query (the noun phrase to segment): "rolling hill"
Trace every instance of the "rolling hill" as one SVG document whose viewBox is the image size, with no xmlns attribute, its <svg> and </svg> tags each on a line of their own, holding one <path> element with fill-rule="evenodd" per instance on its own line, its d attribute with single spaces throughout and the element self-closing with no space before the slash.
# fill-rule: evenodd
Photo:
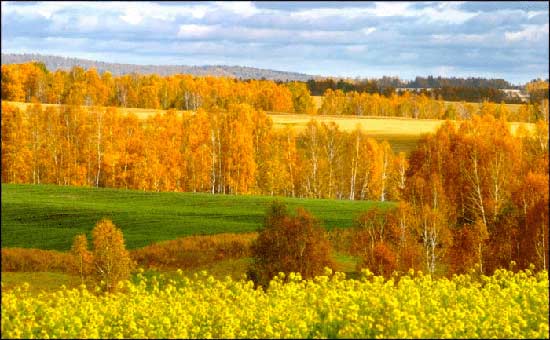
<svg viewBox="0 0 550 340">
<path fill-rule="evenodd" d="M 192 235 L 205 235 L 221 233 L 240 233 L 257 231 L 262 225 L 266 209 L 273 200 L 278 199 L 287 204 L 291 210 L 301 206 L 316 216 L 327 229 L 342 227 L 351 227 L 357 214 L 375 206 L 383 208 L 393 206 L 394 202 L 357 201 L 322 199 L 308 199 L 245 195 L 215 195 L 203 193 L 148 192 L 133 190 L 45 185 L 19 185 L 2 183 L 1 225 L 2 247 L 18 247 L 63 250 L 69 250 L 75 235 L 85 232 L 89 233 L 101 218 L 109 218 L 123 230 L 127 246 L 131 249 L 145 246 L 157 242 Z"/>
<path fill-rule="evenodd" d="M 79 66 L 85 69 L 94 68 L 100 73 L 108 71 L 115 75 L 120 75 L 132 73 L 147 74 L 155 73 L 164 76 L 176 74 L 190 74 L 196 76 L 222 76 L 246 79 L 261 79 L 289 81 L 306 81 L 313 78 L 317 78 L 317 76 L 294 72 L 279 71 L 275 70 L 241 66 L 213 65 L 196 66 L 180 65 L 143 65 L 114 63 L 76 58 L 67 58 L 58 56 L 35 54 L 7 54 L 1 53 L 1 60 L 2 64 L 16 64 L 34 61 L 43 62 L 48 70 L 52 71 L 60 69 L 64 70 L 68 70 L 75 66 Z"/>
</svg>

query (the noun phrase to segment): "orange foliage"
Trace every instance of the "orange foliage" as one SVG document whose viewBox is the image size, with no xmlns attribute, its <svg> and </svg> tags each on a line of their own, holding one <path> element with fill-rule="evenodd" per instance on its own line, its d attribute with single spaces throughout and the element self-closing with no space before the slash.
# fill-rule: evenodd
<svg viewBox="0 0 550 340">
<path fill-rule="evenodd" d="M 42 65 L 34 63 L 18 64 L 2 65 L 2 100 L 29 102 L 36 98 L 40 103 L 98 106 L 134 107 L 156 109 L 167 109 L 171 108 L 195 111 L 199 108 L 209 109 L 218 108 L 226 109 L 230 104 L 248 104 L 257 109 L 281 112 L 294 112 L 302 109 L 295 110 L 294 106 L 301 107 L 299 102 L 293 103 L 293 95 L 287 86 L 267 80 L 241 81 L 225 77 L 196 77 L 181 74 L 163 77 L 156 75 L 125 75 L 114 77 L 107 72 L 100 76 L 94 68 L 87 70 L 77 66 L 68 71 L 60 70 L 49 72 Z"/>
<path fill-rule="evenodd" d="M 310 278 L 322 274 L 325 267 L 333 267 L 333 262 L 331 258 L 331 246 L 324 229 L 319 226 L 319 222 L 309 213 L 301 208 L 297 209 L 296 216 L 289 215 L 284 204 L 274 202 L 269 209 L 265 219 L 264 228 L 260 233 L 257 240 L 252 246 L 252 254 L 254 262 L 249 271 L 249 275 L 257 284 L 267 285 L 270 280 L 280 272 L 288 273 L 293 272 L 301 273 L 303 278 Z"/>
<path fill-rule="evenodd" d="M 159 109 L 175 109 L 196 111 L 200 108 L 209 110 L 217 108 L 227 109 L 230 104 L 248 104 L 259 110 L 313 114 L 317 111 L 305 82 L 289 82 L 285 84 L 279 84 L 269 80 L 253 80 L 243 81 L 226 77 L 197 77 L 181 74 L 167 76 L 130 74 L 115 77 L 107 71 L 100 76 L 95 68 L 85 70 L 77 65 L 68 71 L 60 70 L 49 72 L 43 64 L 31 62 L 23 64 L 2 65 L 2 100 L 30 102 L 37 99 L 40 103 L 97 106 L 108 106 Z M 548 120 L 548 82 L 539 81 L 527 84 L 533 104 L 522 104 L 517 113 L 510 112 L 506 105 L 485 103 L 480 108 L 468 103 L 457 103 L 448 107 L 441 99 L 433 99 L 424 94 L 406 92 L 399 95 L 384 96 L 377 93 L 372 94 L 365 92 L 360 93 L 353 91 L 345 93 L 341 90 L 328 89 L 324 94 L 322 106 L 318 113 L 332 115 L 387 116 L 440 119 L 469 119 L 475 114 L 483 115 L 487 114 L 512 120 L 533 122 L 539 119 Z"/>
<path fill-rule="evenodd" d="M 531 262 L 540 268 L 548 268 L 548 102 L 521 107 L 518 114 L 523 119 L 541 118 L 533 136 L 520 133 L 514 137 L 504 120 L 514 118 L 504 105 L 483 102 L 478 115 L 466 104 L 451 113 L 442 101 L 415 94 L 385 97 L 373 94 L 327 90 L 319 114 L 345 114 L 425 118 L 456 114 L 462 121 L 459 128 L 447 121 L 434 135 L 425 136 L 407 159 L 404 154 L 394 156 L 388 143 L 378 143 L 358 129 L 351 133 L 341 132 L 335 124 L 310 122 L 303 133 L 297 134 L 291 130 L 276 131 L 263 110 L 311 112 L 311 101 L 304 86 L 298 83 L 283 85 L 268 81 L 238 81 L 234 79 L 180 75 L 161 77 L 157 75 L 127 75 L 118 77 L 76 67 L 69 71 L 47 72 L 41 64 L 2 65 L 2 99 L 35 102 L 25 112 L 2 102 L 2 183 L 47 183 L 164 191 L 184 191 L 241 194 L 259 194 L 342 199 L 402 200 L 402 204 L 381 223 L 377 211 L 365 214 L 360 222 L 363 227 L 355 236 L 335 235 L 333 239 L 365 258 L 364 262 L 384 274 L 395 268 L 400 271 L 421 266 L 431 273 L 442 271 L 463 272 L 475 263 L 486 272 L 505 266 L 512 260 L 526 268 Z M 171 244 L 142 250 L 137 258 L 152 265 L 171 266 L 188 262 L 187 257 L 175 256 Z M 140 122 L 135 116 L 95 105 L 183 109 L 195 111 L 177 114 L 172 110 Z M 297 237 L 301 227 L 305 233 L 315 229 L 312 217 L 300 211 L 299 217 L 284 216 L 282 230 Z M 245 253 L 247 241 L 238 240 L 234 248 L 213 242 L 231 256 Z M 25 252 L 16 268 L 28 266 L 49 267 Z M 72 104 L 43 109 L 39 102 Z M 195 241 L 187 240 L 186 246 L 193 252 Z M 266 242 L 278 234 L 268 232 Z M 206 263 L 216 255 L 204 255 Z M 285 266 L 296 260 L 288 257 Z"/>
<path fill-rule="evenodd" d="M 450 242 L 443 242 L 439 260 L 450 265 L 450 272 L 464 272 L 474 264 L 478 265 L 481 272 L 490 272 L 497 268 L 508 267 L 510 261 L 515 261 L 522 268 L 527 268 L 531 262 L 540 268 L 548 267 L 547 253 L 548 249 L 548 216 L 543 207 L 548 205 L 548 147 L 542 141 L 547 141 L 547 132 L 530 136 L 513 136 L 503 120 L 487 114 L 481 117 L 475 115 L 472 120 L 464 121 L 457 130 L 450 124 L 443 125 L 434 136 L 425 137 L 410 157 L 404 198 L 419 212 L 418 216 L 425 226 L 431 225 L 431 213 L 420 207 L 428 205 L 442 225 L 446 225 L 453 230 L 455 245 Z M 444 227 L 438 233 L 440 239 L 444 241 L 446 232 Z"/>
<path fill-rule="evenodd" d="M 407 165 L 404 155 L 395 157 L 387 143 L 379 144 L 359 130 L 349 133 L 340 131 L 336 124 L 310 122 L 306 131 L 298 135 L 292 130 L 275 131 L 271 120 L 263 111 L 259 111 L 246 104 L 229 104 L 227 110 L 217 109 L 207 112 L 199 108 L 195 115 L 188 112 L 177 114 L 173 109 L 141 121 L 131 114 L 127 115 L 112 107 L 59 106 L 43 108 L 38 102 L 22 112 L 11 104 L 3 103 L 2 128 L 2 181 L 8 183 L 51 183 L 61 185 L 79 185 L 161 191 L 184 191 L 239 194 L 261 194 L 306 197 L 393 200 L 399 197 L 404 189 L 404 176 Z"/>
</svg>

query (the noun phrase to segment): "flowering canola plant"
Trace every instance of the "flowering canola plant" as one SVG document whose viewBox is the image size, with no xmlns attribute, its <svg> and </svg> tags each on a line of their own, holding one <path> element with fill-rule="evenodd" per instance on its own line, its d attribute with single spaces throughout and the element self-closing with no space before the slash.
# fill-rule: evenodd
<svg viewBox="0 0 550 340">
<path fill-rule="evenodd" d="M 398 280 L 394 278 L 387 280 L 364 271 L 361 280 L 346 279 L 343 273 L 332 273 L 327 269 L 327 275 L 304 281 L 299 274 L 278 275 L 267 289 L 255 288 L 251 281 L 226 279 L 218 281 L 204 272 L 188 279 L 179 272 L 178 278 L 161 282 L 155 277 L 148 279 L 138 273 L 138 283 L 121 282 L 117 292 L 107 294 L 88 290 L 84 285 L 77 289 L 32 294 L 26 285 L 2 293 L 1 333 L 3 338 L 349 338 L 548 338 L 549 331 L 548 284 L 548 271 L 534 273 L 528 270 L 515 273 L 499 269 L 494 275 L 475 278 L 470 275 L 455 276 L 451 279 L 433 279 L 428 275 L 411 272 Z"/>
</svg>

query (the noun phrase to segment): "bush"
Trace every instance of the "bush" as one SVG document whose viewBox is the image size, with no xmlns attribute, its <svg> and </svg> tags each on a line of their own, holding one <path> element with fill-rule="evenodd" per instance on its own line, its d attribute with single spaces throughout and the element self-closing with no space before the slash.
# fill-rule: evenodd
<svg viewBox="0 0 550 340">
<path fill-rule="evenodd" d="M 323 274 L 324 267 L 333 267 L 333 263 L 330 257 L 331 253 L 331 246 L 325 230 L 319 226 L 319 222 L 308 212 L 301 208 L 297 210 L 296 216 L 289 216 L 285 205 L 279 202 L 274 202 L 267 212 L 264 224 L 264 228 L 260 233 L 257 240 L 253 243 L 251 250 L 254 261 L 248 273 L 250 278 L 257 284 L 266 286 L 272 278 L 280 272 L 299 272 L 304 279 Z"/>
</svg>

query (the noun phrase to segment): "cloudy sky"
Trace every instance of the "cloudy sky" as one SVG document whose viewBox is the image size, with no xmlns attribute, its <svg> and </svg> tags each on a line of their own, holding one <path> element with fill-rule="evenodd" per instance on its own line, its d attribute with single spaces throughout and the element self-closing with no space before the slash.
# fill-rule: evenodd
<svg viewBox="0 0 550 340">
<path fill-rule="evenodd" d="M 357 77 L 399 76 L 404 79 L 411 79 L 418 75 L 503 78 L 514 83 L 522 83 L 538 77 L 548 78 L 549 2 L 250 2 L 43 2 L 2 2 L 2 53 L 36 53 L 85 58 L 109 62 L 140 64 L 180 64 L 195 65 L 218 64 L 249 66 L 322 75 Z"/>
</svg>

